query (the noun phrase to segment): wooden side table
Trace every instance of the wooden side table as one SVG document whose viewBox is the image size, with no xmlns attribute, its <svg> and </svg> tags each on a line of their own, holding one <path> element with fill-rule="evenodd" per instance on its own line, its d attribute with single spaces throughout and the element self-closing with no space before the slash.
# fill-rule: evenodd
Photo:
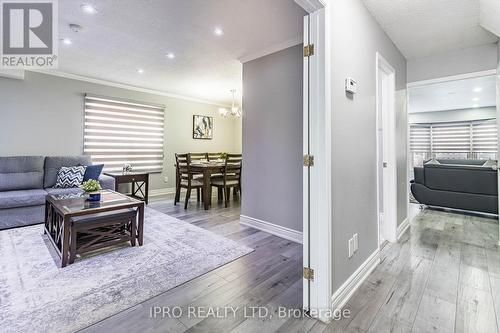
<svg viewBox="0 0 500 333">
<path fill-rule="evenodd" d="M 115 191 L 118 191 L 118 186 L 121 184 L 132 184 L 132 192 L 130 196 L 136 199 L 141 200 L 148 204 L 149 186 L 149 173 L 125 173 L 127 174 L 119 173 L 103 173 L 106 175 L 115 178 Z"/>
</svg>

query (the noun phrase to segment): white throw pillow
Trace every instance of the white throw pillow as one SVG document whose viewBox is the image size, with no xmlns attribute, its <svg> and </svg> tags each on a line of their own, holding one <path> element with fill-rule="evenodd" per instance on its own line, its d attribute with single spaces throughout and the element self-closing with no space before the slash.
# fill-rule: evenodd
<svg viewBox="0 0 500 333">
<path fill-rule="evenodd" d="M 497 161 L 495 160 L 490 159 L 488 160 L 481 166 L 485 167 L 489 167 L 493 168 L 493 167 L 497 166 Z"/>
<path fill-rule="evenodd" d="M 84 166 L 76 166 L 72 167 L 63 167 L 59 170 L 56 183 L 53 188 L 71 188 L 80 186 L 83 180 L 84 175 L 86 167 Z"/>
<path fill-rule="evenodd" d="M 434 158 L 425 163 L 427 165 L 437 165 L 442 164 L 439 161 Z"/>
</svg>

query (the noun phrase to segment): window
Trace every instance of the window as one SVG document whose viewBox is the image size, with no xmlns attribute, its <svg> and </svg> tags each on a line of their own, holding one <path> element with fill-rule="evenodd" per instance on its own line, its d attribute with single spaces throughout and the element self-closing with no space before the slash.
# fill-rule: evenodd
<svg viewBox="0 0 500 333">
<path fill-rule="evenodd" d="M 95 96 L 87 94 L 85 98 L 84 131 L 84 153 L 90 155 L 94 163 L 105 164 L 104 171 L 122 171 L 123 165 L 130 164 L 135 171 L 161 172 L 163 168 L 164 118 L 164 107 L 151 104 L 133 102 L 111 98 Z"/>
<path fill-rule="evenodd" d="M 423 124 L 412 124 L 410 127 L 410 149 L 414 166 L 421 165 L 423 161 L 433 157 L 437 158 L 478 159 L 497 159 L 497 124 L 495 119 L 490 120 L 486 120 L 462 122 Z"/>
</svg>

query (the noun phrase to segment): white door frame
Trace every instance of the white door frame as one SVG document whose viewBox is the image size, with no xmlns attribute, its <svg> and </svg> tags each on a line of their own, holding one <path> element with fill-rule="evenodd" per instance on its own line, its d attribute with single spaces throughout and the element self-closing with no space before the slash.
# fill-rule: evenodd
<svg viewBox="0 0 500 333">
<path fill-rule="evenodd" d="M 496 107 L 497 115 L 496 113 L 497 121 L 497 129 L 500 129 L 500 58 L 499 61 L 498 67 L 496 73 Z M 500 135 L 498 135 L 497 156 L 497 173 L 498 189 L 500 189 L 500 171 L 498 167 L 499 166 L 500 154 Z M 499 213 L 499 218 L 497 219 L 499 222 L 499 236 L 498 245 L 500 245 L 500 211 Z M 499 204 L 499 210 L 500 208 L 500 196 L 498 196 Z M 500 46 L 499 48 L 499 53 L 500 51 Z"/>
<path fill-rule="evenodd" d="M 395 77 L 396 71 L 384 58 L 378 51 L 376 57 L 376 141 L 377 151 L 376 155 L 377 161 L 377 213 L 378 237 L 379 251 L 381 240 L 380 233 L 381 225 L 379 208 L 380 206 L 380 190 L 379 171 L 381 159 L 379 148 L 379 128 L 383 128 L 384 137 L 382 143 L 387 156 L 383 159 L 386 164 L 386 172 L 383 173 L 383 192 L 385 240 L 392 242 L 397 242 L 397 169 L 396 146 L 396 123 L 395 96 L 396 92 L 395 83 Z M 381 103 L 380 96 L 382 92 L 380 85 L 380 71 L 382 71 L 387 75 L 388 81 L 387 102 L 387 107 L 380 107 Z M 381 113 L 384 124 L 380 124 L 379 117 Z"/>
<path fill-rule="evenodd" d="M 304 154 L 314 155 L 314 167 L 304 167 L 303 180 L 304 189 L 303 200 L 303 255 L 304 267 L 311 267 L 314 271 L 314 277 L 313 281 L 303 280 L 303 307 L 311 316 L 326 322 L 332 319 L 328 312 L 332 307 L 331 299 L 332 293 L 332 252 L 331 183 L 331 154 L 330 63 L 328 14 L 328 8 L 324 0 L 294 0 L 309 13 L 304 22 L 307 27 L 304 32 L 304 43 L 314 44 L 314 55 L 304 60 L 304 135 L 303 140 Z"/>
</svg>

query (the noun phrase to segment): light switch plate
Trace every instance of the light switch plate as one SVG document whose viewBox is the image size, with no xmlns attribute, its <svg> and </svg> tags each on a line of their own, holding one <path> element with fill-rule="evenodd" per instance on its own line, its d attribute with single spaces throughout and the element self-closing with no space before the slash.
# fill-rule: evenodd
<svg viewBox="0 0 500 333">
<path fill-rule="evenodd" d="M 355 253 L 358 249 L 358 235 L 357 233 L 353 235 L 353 241 L 354 251 Z"/>
</svg>

